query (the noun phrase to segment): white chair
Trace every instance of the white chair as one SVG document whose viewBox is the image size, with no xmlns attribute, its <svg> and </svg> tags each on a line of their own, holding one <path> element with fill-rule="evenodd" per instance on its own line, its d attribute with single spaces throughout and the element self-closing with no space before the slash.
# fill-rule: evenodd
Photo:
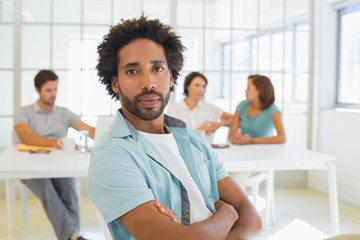
<svg viewBox="0 0 360 240">
<path fill-rule="evenodd" d="M 112 237 L 109 229 L 102 215 L 99 210 L 96 210 L 96 215 L 99 222 L 101 228 L 105 237 L 105 240 L 112 240 Z"/>
<path fill-rule="evenodd" d="M 265 202 L 264 222 L 264 226 L 269 227 L 275 223 L 275 215 L 274 194 L 273 171 L 266 171 L 262 172 L 256 173 L 249 177 L 243 182 L 245 187 L 247 187 L 251 189 L 252 198 L 252 202 L 255 207 L 257 206 L 257 202 L 259 195 L 259 190 L 260 184 L 264 181 L 266 181 L 265 194 L 265 198 L 266 204 Z M 227 142 L 229 137 L 229 127 L 220 127 L 215 133 L 215 137 L 216 141 Z"/>
<path fill-rule="evenodd" d="M 251 189 L 252 198 L 252 202 L 255 207 L 257 206 L 257 202 L 259 195 L 259 190 L 260 184 L 264 181 L 266 181 L 265 207 L 264 216 L 264 226 L 269 227 L 275 223 L 275 215 L 274 196 L 273 171 L 265 171 L 263 172 L 255 173 L 249 177 L 243 182 L 244 186 Z M 214 134 L 214 138 L 215 142 L 220 142 L 227 143 L 229 136 L 229 127 L 220 127 Z"/>
<path fill-rule="evenodd" d="M 264 212 L 264 226 L 268 228 L 274 224 L 275 222 L 275 211 L 274 194 L 274 190 L 273 171 L 263 171 L 265 172 L 260 172 L 253 175 L 246 179 L 245 184 L 244 182 L 244 187 L 248 187 L 251 188 L 252 200 L 254 206 L 256 207 L 257 205 L 257 201 L 259 194 L 259 187 L 261 183 L 261 182 L 266 181 L 265 192 L 265 200 L 266 200 Z"/>
<path fill-rule="evenodd" d="M 21 199 L 22 211 L 22 221 L 23 235 L 23 239 L 26 240 L 27 238 L 27 203 L 28 189 L 24 184 L 23 185 L 19 179 L 8 179 L 7 181 L 6 179 L 7 188 L 9 191 L 9 193 L 7 193 L 7 204 L 8 209 L 10 209 L 8 217 L 8 232 L 12 234 L 13 213 L 14 211 L 15 193 L 16 184 L 20 186 Z M 22 142 L 21 141 L 20 139 L 17 135 L 15 130 L 13 130 L 12 133 L 12 143 L 15 145 Z"/>
<path fill-rule="evenodd" d="M 20 186 L 21 197 L 22 213 L 22 221 L 23 239 L 26 240 L 27 238 L 27 200 L 28 192 L 30 191 L 24 184 L 23 185 L 19 179 L 7 179 L 6 182 L 7 186 L 6 188 L 8 191 L 6 195 L 7 195 L 7 208 L 9 209 L 8 213 L 8 230 L 9 234 L 12 234 L 13 228 L 13 220 L 14 208 L 15 196 L 16 190 L 15 192 L 16 184 Z"/>
<path fill-rule="evenodd" d="M 104 133 L 105 132 L 110 129 L 110 127 L 114 119 L 114 116 L 110 115 L 105 115 L 107 116 L 98 116 L 98 117 L 95 130 L 94 139 L 95 145 L 98 143 Z"/>
</svg>

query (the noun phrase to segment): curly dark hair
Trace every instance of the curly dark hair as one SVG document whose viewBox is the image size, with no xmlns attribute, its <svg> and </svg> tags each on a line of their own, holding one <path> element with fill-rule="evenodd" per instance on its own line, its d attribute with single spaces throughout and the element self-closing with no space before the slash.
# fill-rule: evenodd
<svg viewBox="0 0 360 240">
<path fill-rule="evenodd" d="M 188 96 L 188 91 L 187 89 L 189 85 L 190 85 L 193 79 L 197 77 L 201 77 L 205 81 L 206 85 L 208 84 L 208 80 L 207 79 L 202 73 L 198 72 L 192 72 L 185 77 L 184 85 L 184 89 L 183 94 L 186 96 Z"/>
<path fill-rule="evenodd" d="M 249 75 L 248 80 L 252 79 L 252 82 L 256 88 L 259 93 L 260 102 L 262 103 L 262 110 L 267 108 L 272 104 L 274 103 L 275 99 L 274 87 L 273 86 L 270 79 L 268 77 L 261 75 L 256 74 L 254 75 Z"/>
<path fill-rule="evenodd" d="M 135 18 L 127 20 L 120 19 L 123 22 L 111 27 L 109 32 L 104 38 L 103 42 L 98 47 L 99 61 L 96 67 L 100 82 L 105 85 L 108 92 L 113 98 L 119 99 L 118 95 L 112 90 L 111 83 L 111 78 L 118 75 L 118 68 L 119 56 L 118 54 L 119 50 L 134 40 L 141 38 L 151 40 L 163 46 L 168 66 L 171 71 L 175 84 L 177 84 L 177 79 L 182 68 L 184 60 L 183 53 L 185 49 L 181 42 L 181 37 L 177 35 L 171 26 L 161 23 L 158 19 L 150 20 L 146 16 L 142 16 L 136 20 Z M 169 90 L 174 91 L 174 84 Z"/>
</svg>

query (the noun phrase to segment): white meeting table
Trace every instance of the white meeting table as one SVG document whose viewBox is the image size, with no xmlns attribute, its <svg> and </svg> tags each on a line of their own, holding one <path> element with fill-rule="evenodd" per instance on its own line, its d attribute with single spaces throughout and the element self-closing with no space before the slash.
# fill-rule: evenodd
<svg viewBox="0 0 360 240">
<path fill-rule="evenodd" d="M 6 198 L 8 226 L 8 232 L 10 237 L 12 235 L 13 217 L 15 195 L 16 179 L 45 178 L 54 178 L 77 177 L 86 177 L 88 174 L 89 159 L 90 155 L 89 153 L 81 153 L 77 151 L 73 154 L 68 154 L 63 151 L 56 149 L 49 153 L 41 153 L 17 152 L 17 146 L 8 146 L 0 156 L 0 179 L 6 179 Z"/>
<path fill-rule="evenodd" d="M 331 155 L 303 149 L 285 144 L 276 144 L 258 145 L 231 146 L 226 149 L 215 149 L 228 172 L 269 171 L 273 179 L 273 171 L 284 170 L 300 170 L 323 169 L 327 170 L 328 174 L 329 197 L 332 234 L 339 234 L 339 221 L 338 204 L 336 180 L 335 157 Z M 9 234 L 12 234 L 12 229 L 13 213 L 15 194 L 15 179 L 43 178 L 78 177 L 84 177 L 88 175 L 89 158 L 90 154 L 77 152 L 73 154 L 67 154 L 60 150 L 54 149 L 54 151 L 48 154 L 43 154 L 22 152 L 18 152 L 16 146 L 9 146 L 0 156 L 0 179 L 6 179 L 8 223 L 8 228 Z"/>
<path fill-rule="evenodd" d="M 267 191 L 271 191 L 269 199 L 273 201 L 273 190 L 274 186 L 273 173 L 275 171 L 288 170 L 305 170 L 322 169 L 327 170 L 328 178 L 329 202 L 332 234 L 335 235 L 339 234 L 339 218 L 338 201 L 336 175 L 335 160 L 335 156 L 314 151 L 304 149 L 286 144 L 256 144 L 252 145 L 232 145 L 228 148 L 220 149 L 215 149 L 224 165 L 225 169 L 229 172 L 240 172 L 263 171 L 269 171 L 270 181 L 266 184 Z M 266 210 L 269 211 L 271 203 L 268 200 Z M 266 218 L 269 218 L 269 214 L 265 213 Z"/>
</svg>

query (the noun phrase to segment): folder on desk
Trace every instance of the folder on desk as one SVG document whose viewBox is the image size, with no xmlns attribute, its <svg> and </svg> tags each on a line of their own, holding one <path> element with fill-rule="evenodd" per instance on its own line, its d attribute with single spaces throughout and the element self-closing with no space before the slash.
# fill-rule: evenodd
<svg viewBox="0 0 360 240">
<path fill-rule="evenodd" d="M 53 151 L 52 147 L 38 146 L 23 144 L 17 144 L 17 150 L 21 152 L 41 153 L 48 153 Z"/>
</svg>

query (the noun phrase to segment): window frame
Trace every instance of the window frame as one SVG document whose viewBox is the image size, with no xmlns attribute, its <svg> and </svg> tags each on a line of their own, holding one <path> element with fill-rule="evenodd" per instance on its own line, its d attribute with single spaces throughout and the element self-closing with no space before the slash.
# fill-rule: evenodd
<svg viewBox="0 0 360 240">
<path fill-rule="evenodd" d="M 335 104 L 335 108 L 357 109 L 360 109 L 360 103 L 348 103 L 339 101 L 341 85 L 341 65 L 340 67 L 341 61 L 342 51 L 341 47 L 342 41 L 342 17 L 345 15 L 350 14 L 355 12 L 359 12 L 360 14 L 360 2 L 350 5 L 344 6 L 338 9 L 337 10 L 337 29 L 336 50 L 336 83 Z"/>
</svg>

